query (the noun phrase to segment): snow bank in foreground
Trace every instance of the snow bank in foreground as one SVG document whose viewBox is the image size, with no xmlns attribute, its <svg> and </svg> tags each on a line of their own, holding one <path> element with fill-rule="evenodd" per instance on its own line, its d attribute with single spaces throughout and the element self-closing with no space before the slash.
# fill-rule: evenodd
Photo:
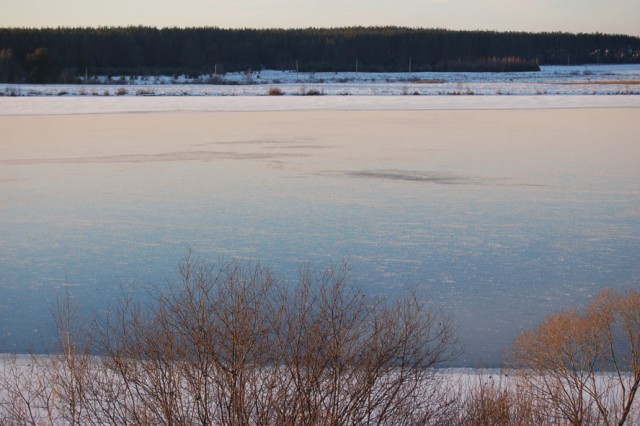
<svg viewBox="0 0 640 426">
<path fill-rule="evenodd" d="M 39 97 L 0 97 L 0 115 L 94 114 L 103 113 L 190 111 L 212 112 L 217 111 L 284 111 L 307 110 L 419 110 L 518 109 L 589 108 L 640 107 L 640 95 L 628 96 L 429 96 L 384 96 L 352 97 L 348 96 L 326 97 L 321 96 L 289 97 L 248 96 L 238 97 Z"/>
</svg>

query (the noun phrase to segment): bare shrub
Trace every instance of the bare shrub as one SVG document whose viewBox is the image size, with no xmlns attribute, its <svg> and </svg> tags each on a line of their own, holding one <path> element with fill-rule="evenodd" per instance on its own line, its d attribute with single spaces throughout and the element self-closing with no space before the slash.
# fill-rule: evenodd
<svg viewBox="0 0 640 426">
<path fill-rule="evenodd" d="M 457 409 L 457 416 L 449 421 L 449 425 L 500 426 L 524 426 L 535 425 L 542 426 L 559 424 L 555 422 L 551 422 L 546 418 L 547 408 L 546 401 L 531 399 L 526 391 L 519 387 L 517 381 L 513 380 L 513 372 L 509 371 L 490 375 L 485 374 L 480 369 L 475 378 L 472 376 L 466 377 L 466 383 L 459 384 L 460 388 L 456 399 Z"/>
<path fill-rule="evenodd" d="M 319 96 L 324 94 L 321 90 L 315 89 L 309 89 L 303 94 L 306 96 Z"/>
<path fill-rule="evenodd" d="M 94 321 L 83 321 L 69 292 L 58 298 L 53 310 L 58 340 L 57 353 L 46 356 L 0 356 L 0 424 L 58 425 L 151 424 L 181 425 L 204 424 L 237 425 L 357 425 L 366 424 L 421 425 L 618 425 L 639 423 L 636 395 L 640 382 L 640 291 L 601 291 L 588 306 L 551 315 L 538 326 L 519 335 L 508 357 L 512 365 L 520 368 L 500 375 L 482 375 L 456 390 L 451 378 L 434 367 L 456 355 L 457 347 L 451 318 L 427 307 L 414 295 L 386 302 L 348 284 L 348 266 L 344 264 L 315 274 L 308 266 L 302 267 L 295 286 L 275 279 L 270 271 L 257 264 L 232 261 L 209 265 L 195 262 L 188 256 L 180 266 L 180 280 L 172 286 L 151 290 L 142 300 L 126 292 L 116 306 Z"/>
<path fill-rule="evenodd" d="M 136 424 L 190 425 L 195 424 L 246 425 L 441 424 L 453 417 L 453 396 L 444 390 L 443 377 L 432 368 L 456 354 L 456 343 L 451 318 L 433 311 L 413 296 L 389 303 L 367 295 L 361 289 L 347 285 L 348 269 L 345 264 L 316 275 L 307 267 L 301 268 L 299 282 L 294 286 L 275 279 L 269 270 L 259 265 L 232 261 L 206 266 L 187 257 L 180 267 L 180 283 L 148 293 L 143 302 L 125 293 L 115 308 L 93 322 L 83 321 L 69 293 L 58 299 L 54 311 L 59 347 L 53 356 L 3 359 L 0 375 L 0 422 L 11 424 Z M 102 356 L 90 356 L 92 349 Z"/>
<path fill-rule="evenodd" d="M 284 309 L 285 323 L 278 342 L 283 349 L 284 385 L 286 401 L 283 417 L 287 424 L 358 424 L 362 423 L 423 424 L 440 419 L 447 404 L 431 368 L 452 355 L 451 349 L 455 342 L 450 318 L 437 316 L 412 297 L 390 305 L 369 300 L 360 290 L 346 285 L 346 266 L 336 271 L 325 272 L 319 283 L 313 279 L 308 269 L 302 270 L 301 283 Z"/>
<path fill-rule="evenodd" d="M 121 87 L 120 89 L 119 87 L 115 93 L 117 96 L 123 96 L 128 94 L 128 92 L 125 88 Z"/>
<path fill-rule="evenodd" d="M 324 95 L 324 92 L 315 88 L 310 88 L 308 89 L 304 86 L 299 89 L 299 95 L 304 96 L 319 96 Z"/>
<path fill-rule="evenodd" d="M 91 380 L 90 350 L 91 344 L 89 334 L 80 321 L 77 304 L 73 303 L 68 289 L 63 296 L 57 298 L 54 313 L 54 319 L 56 327 L 58 340 L 58 349 L 57 354 L 44 358 L 49 363 L 44 365 L 46 370 L 50 375 L 50 382 L 51 390 L 55 396 L 53 403 L 57 413 L 66 424 L 75 425 L 86 424 L 83 420 L 87 409 L 87 397 L 86 386 Z"/>
<path fill-rule="evenodd" d="M 20 95 L 20 90 L 17 88 L 13 86 L 10 86 L 6 87 L 4 92 L 3 95 L 5 96 L 16 97 Z"/>
<path fill-rule="evenodd" d="M 33 355 L 29 356 L 3 355 L 0 359 L 1 366 L 0 375 L 0 424 L 54 424 L 54 396 L 49 380 L 49 373 L 45 367 L 44 358 Z"/>
<path fill-rule="evenodd" d="M 346 267 L 326 272 L 316 279 L 308 268 L 302 269 L 300 283 L 293 289 L 275 280 L 269 271 L 257 266 L 228 261 L 214 267 L 195 266 L 188 258 L 181 268 L 182 284 L 156 296 L 153 308 L 146 313 L 128 300 L 100 332 L 106 366 L 123 385 L 122 406 L 113 411 L 127 413 L 129 419 L 145 419 L 154 423 L 190 424 L 196 422 L 203 424 L 348 424 L 375 423 L 414 424 L 442 419 L 447 405 L 441 397 L 432 368 L 453 354 L 455 340 L 450 318 L 434 314 L 414 297 L 390 305 L 370 300 L 362 291 L 346 285 Z"/>
<path fill-rule="evenodd" d="M 547 416 L 558 421 L 562 420 L 574 424 L 625 424 L 629 419 L 640 382 L 640 292 L 634 289 L 622 294 L 612 290 L 603 290 L 595 296 L 591 303 L 580 309 L 568 309 L 548 317 L 536 328 L 524 332 L 516 339 L 511 354 L 513 364 L 521 368 L 518 378 L 532 399 L 543 399 L 551 405 Z"/>
<path fill-rule="evenodd" d="M 83 328 L 79 320 L 77 305 L 72 302 L 70 294 L 66 292 L 63 296 L 57 298 L 53 313 L 58 337 L 58 347 L 55 355 L 39 356 L 15 356 L 1 359 L 3 370 L 0 376 L 0 422 L 11 424 L 67 424 L 72 425 L 89 424 L 92 417 L 91 405 L 87 386 L 92 380 L 93 370 L 89 350 L 91 342 L 87 330 Z"/>
<path fill-rule="evenodd" d="M 143 89 L 139 89 L 136 91 L 136 95 L 139 96 L 155 96 L 155 94 L 156 94 L 154 89 L 144 88 Z"/>
<path fill-rule="evenodd" d="M 510 412 L 512 405 L 511 399 L 512 395 L 510 391 L 497 384 L 492 380 L 480 382 L 474 387 L 470 391 L 464 413 L 462 424 L 469 424 L 478 426 L 501 425 L 505 425 L 516 424 L 511 419 L 511 414 Z"/>
<path fill-rule="evenodd" d="M 270 87 L 267 92 L 268 95 L 271 96 L 280 96 L 284 95 L 284 92 L 278 87 Z"/>
</svg>

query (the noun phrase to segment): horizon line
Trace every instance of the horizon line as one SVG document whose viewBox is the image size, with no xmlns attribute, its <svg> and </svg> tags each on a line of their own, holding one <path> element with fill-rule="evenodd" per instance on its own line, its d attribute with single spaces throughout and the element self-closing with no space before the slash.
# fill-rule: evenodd
<svg viewBox="0 0 640 426">
<path fill-rule="evenodd" d="M 423 31 L 474 32 L 480 32 L 504 34 L 545 34 L 586 35 L 621 36 L 640 39 L 640 35 L 627 34 L 623 33 L 607 33 L 598 31 L 590 32 L 576 32 L 559 30 L 547 31 L 507 30 L 483 29 L 454 29 L 443 27 L 428 27 L 393 25 L 370 25 L 322 26 L 280 27 L 224 27 L 215 25 L 207 26 L 162 26 L 138 24 L 130 24 L 126 25 L 75 26 L 70 25 L 48 26 L 0 26 L 0 30 L 54 30 L 75 29 L 88 30 L 111 29 L 124 29 L 139 28 L 160 30 L 183 30 L 206 29 L 214 29 L 226 31 L 288 31 L 311 30 L 367 29 L 399 29 Z"/>
</svg>

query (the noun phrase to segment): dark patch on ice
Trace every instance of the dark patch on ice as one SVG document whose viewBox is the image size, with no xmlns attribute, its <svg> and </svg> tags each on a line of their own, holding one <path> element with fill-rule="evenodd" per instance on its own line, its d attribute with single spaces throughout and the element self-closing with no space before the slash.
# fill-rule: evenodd
<svg viewBox="0 0 640 426">
<path fill-rule="evenodd" d="M 271 144 L 285 145 L 291 143 L 291 141 L 274 139 L 270 140 L 264 139 L 258 139 L 252 140 L 248 140 L 228 141 L 219 141 L 200 144 L 201 146 L 210 145 L 273 145 Z"/>
<path fill-rule="evenodd" d="M 295 138 L 290 140 L 280 139 L 250 140 L 230 141 L 212 142 L 204 144 L 199 144 L 199 146 L 214 145 L 262 145 L 267 149 L 322 149 L 333 148 L 332 146 L 315 143 L 314 144 L 315 138 Z"/>
<path fill-rule="evenodd" d="M 544 184 L 523 183 L 522 183 L 516 183 L 512 184 L 499 184 L 499 185 L 516 187 L 531 188 L 544 187 L 548 187 L 548 185 Z"/>
<path fill-rule="evenodd" d="M 445 185 L 489 185 L 519 187 L 527 188 L 546 187 L 547 185 L 531 183 L 517 183 L 509 182 L 508 179 L 468 176 L 442 172 L 415 171 L 401 170 L 366 170 L 362 171 L 354 171 L 344 173 L 348 176 L 359 178 L 379 179 L 416 182 L 421 182 Z"/>
<path fill-rule="evenodd" d="M 323 145 L 314 145 L 311 144 L 307 145 L 297 145 L 275 146 L 270 146 L 265 148 L 270 149 L 280 149 L 284 148 L 289 149 L 323 149 L 332 148 L 331 146 Z"/>
<path fill-rule="evenodd" d="M 108 163 L 132 163 L 155 162 L 190 161 L 233 160 L 254 160 L 275 159 L 285 157 L 300 157 L 304 154 L 279 153 L 251 153 L 229 152 L 205 151 L 190 151 L 188 152 L 177 152 L 157 154 L 142 154 L 122 155 L 95 157 L 59 158 L 29 159 L 8 160 L 0 161 L 0 163 L 19 165 L 42 164 L 85 164 Z"/>
<path fill-rule="evenodd" d="M 477 185 L 488 184 L 486 179 L 451 174 L 447 173 L 435 172 L 407 171 L 403 170 L 376 170 L 368 171 L 361 171 L 349 172 L 346 174 L 353 177 L 364 178 L 393 180 L 430 183 L 446 185 L 468 185 L 472 184 Z"/>
<path fill-rule="evenodd" d="M 316 138 L 308 137 L 295 137 L 288 139 L 250 139 L 230 141 L 216 141 L 200 144 L 201 146 L 208 145 L 274 145 L 278 145 L 301 144 L 306 144 L 316 140 Z"/>
</svg>

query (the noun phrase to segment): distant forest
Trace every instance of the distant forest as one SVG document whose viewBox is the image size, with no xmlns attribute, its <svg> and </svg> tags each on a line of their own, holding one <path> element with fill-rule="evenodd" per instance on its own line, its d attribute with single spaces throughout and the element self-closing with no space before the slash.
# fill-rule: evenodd
<svg viewBox="0 0 640 426">
<path fill-rule="evenodd" d="M 401 71 L 478 71 L 525 71 L 538 70 L 538 64 L 632 63 L 640 63 L 640 38 L 622 35 L 475 31 L 455 31 L 440 29 L 417 29 L 397 27 L 357 27 L 318 29 L 236 29 L 202 28 L 105 27 L 101 28 L 0 28 L 0 81 L 41 83 L 72 82 L 85 75 L 197 75 L 261 69 L 296 70 L 301 72 L 346 71 L 394 72 Z"/>
</svg>

